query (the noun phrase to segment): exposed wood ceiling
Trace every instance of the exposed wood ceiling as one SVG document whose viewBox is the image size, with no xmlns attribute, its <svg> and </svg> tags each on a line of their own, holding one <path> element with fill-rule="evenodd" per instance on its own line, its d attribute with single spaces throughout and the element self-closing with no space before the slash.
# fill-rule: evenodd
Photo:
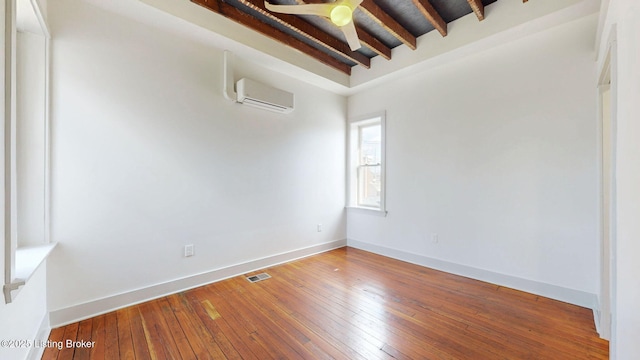
<svg viewBox="0 0 640 360">
<path fill-rule="evenodd" d="M 443 37 L 448 33 L 447 24 L 473 12 L 481 22 L 485 16 L 484 7 L 498 0 L 364 0 L 354 13 L 354 22 L 362 47 L 355 52 L 350 49 L 341 31 L 326 18 L 310 15 L 293 15 L 271 12 L 265 8 L 264 0 L 190 0 L 193 2 L 304 53 L 331 67 L 350 75 L 352 66 L 360 66 L 370 69 L 372 57 L 380 56 L 388 61 L 392 60 L 392 49 L 402 45 L 416 51 L 418 37 L 435 30 Z M 332 1 L 324 0 L 269 0 L 271 4 L 290 5 L 310 3 L 327 3 Z"/>
</svg>

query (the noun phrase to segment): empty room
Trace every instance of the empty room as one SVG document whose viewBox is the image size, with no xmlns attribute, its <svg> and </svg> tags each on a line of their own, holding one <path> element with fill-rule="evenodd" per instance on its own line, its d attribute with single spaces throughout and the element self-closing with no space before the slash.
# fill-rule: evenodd
<svg viewBox="0 0 640 360">
<path fill-rule="evenodd" d="M 2 0 L 2 18 L 2 199 L 0 267 L 3 271 L 3 298 L 0 304 L 0 359 L 640 359 L 640 46 L 640 2 L 634 0 Z"/>
</svg>

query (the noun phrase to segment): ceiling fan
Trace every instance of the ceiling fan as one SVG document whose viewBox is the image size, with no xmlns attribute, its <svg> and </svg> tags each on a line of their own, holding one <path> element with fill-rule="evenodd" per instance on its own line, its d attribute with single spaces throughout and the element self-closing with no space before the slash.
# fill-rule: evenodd
<svg viewBox="0 0 640 360">
<path fill-rule="evenodd" d="M 352 51 L 358 50 L 361 46 L 353 20 L 353 13 L 357 7 L 361 4 L 363 0 L 339 0 L 333 3 L 319 4 L 283 5 L 272 4 L 265 0 L 265 7 L 269 10 L 274 12 L 290 14 L 313 15 L 323 16 L 330 19 L 332 23 L 339 27 L 343 33 Z"/>
</svg>

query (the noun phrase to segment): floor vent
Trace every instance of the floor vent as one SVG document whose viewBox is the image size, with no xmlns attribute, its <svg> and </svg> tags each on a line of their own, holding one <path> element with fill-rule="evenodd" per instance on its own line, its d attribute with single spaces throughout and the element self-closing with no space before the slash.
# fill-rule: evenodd
<svg viewBox="0 0 640 360">
<path fill-rule="evenodd" d="M 250 276 L 246 278 L 249 282 L 253 283 L 257 282 L 271 278 L 271 276 L 266 273 L 261 273 L 256 275 Z"/>
</svg>

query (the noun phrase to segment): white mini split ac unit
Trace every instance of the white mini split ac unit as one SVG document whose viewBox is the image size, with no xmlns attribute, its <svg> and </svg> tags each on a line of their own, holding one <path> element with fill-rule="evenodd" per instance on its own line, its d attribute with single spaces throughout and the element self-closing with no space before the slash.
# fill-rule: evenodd
<svg viewBox="0 0 640 360">
<path fill-rule="evenodd" d="M 294 94 L 262 84 L 246 78 L 242 78 L 236 84 L 237 102 L 250 106 L 279 113 L 291 113 L 294 109 Z"/>
</svg>

